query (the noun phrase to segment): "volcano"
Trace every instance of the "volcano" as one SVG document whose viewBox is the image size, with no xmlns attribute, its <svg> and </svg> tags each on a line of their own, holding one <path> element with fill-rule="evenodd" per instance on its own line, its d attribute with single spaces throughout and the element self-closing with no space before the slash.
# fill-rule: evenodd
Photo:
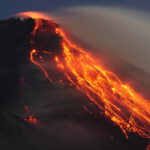
<svg viewBox="0 0 150 150">
<path fill-rule="evenodd" d="M 60 45 L 65 37 L 63 33 L 55 22 L 43 19 L 37 20 L 33 18 L 26 19 L 18 18 L 13 18 L 4 21 L 0 21 L 0 43 L 1 51 L 0 55 L 1 67 L 0 90 L 1 88 L 0 97 L 1 109 L 0 116 L 1 120 L 0 129 L 0 135 L 1 143 L 0 148 L 3 150 L 38 149 L 36 150 L 63 149 L 67 150 L 74 149 L 107 150 L 116 149 L 129 150 L 131 149 L 142 150 L 146 149 L 148 130 L 141 130 L 141 128 L 136 128 L 132 127 L 134 132 L 130 132 L 127 140 L 124 134 L 126 134 L 125 128 L 112 118 L 113 113 L 109 113 L 107 109 L 107 118 L 99 108 L 102 104 L 95 105 L 95 102 L 90 99 L 93 94 L 88 92 L 85 95 L 85 89 L 73 81 L 76 81 L 74 74 L 67 71 L 63 74 L 62 71 L 65 67 L 64 63 L 65 59 L 62 59 L 62 47 L 67 50 L 66 45 Z M 23 117 L 27 115 L 24 109 L 23 109 L 26 105 L 30 107 L 31 111 L 40 122 L 38 126 L 36 126 Z M 140 74 L 146 78 L 150 78 L 148 74 L 130 64 L 125 63 L 126 68 L 119 70 L 122 75 L 129 68 Z M 79 49 L 71 44 L 65 43 L 69 47 L 73 46 L 73 49 Z M 73 56 L 80 56 L 78 51 L 76 51 Z M 91 58 L 88 58 L 90 63 L 92 63 Z M 139 76 L 137 80 L 141 80 Z M 75 70 L 81 69 L 80 67 Z M 139 123 L 141 118 L 135 118 L 140 120 Z"/>
</svg>

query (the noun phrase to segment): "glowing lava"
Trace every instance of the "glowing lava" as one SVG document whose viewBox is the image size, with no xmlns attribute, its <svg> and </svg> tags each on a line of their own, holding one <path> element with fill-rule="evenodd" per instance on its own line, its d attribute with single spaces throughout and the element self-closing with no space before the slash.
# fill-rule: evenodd
<svg viewBox="0 0 150 150">
<path fill-rule="evenodd" d="M 134 132 L 140 135 L 145 138 L 150 138 L 150 102 L 139 94 L 131 87 L 120 80 L 118 76 L 106 69 L 90 54 L 85 50 L 72 43 L 67 37 L 64 31 L 59 27 L 55 27 L 55 34 L 62 37 L 60 44 L 61 48 L 61 55 L 56 55 L 54 58 L 57 67 L 76 88 L 88 96 L 90 100 L 98 106 L 105 114 L 109 118 L 117 125 L 121 128 L 124 134 L 128 137 L 128 132 Z M 40 57 L 39 50 L 35 49 L 31 49 L 30 58 L 31 62 L 35 64 L 40 67 L 40 68 L 48 79 L 51 79 L 47 71 L 44 66 L 44 63 L 40 62 Z M 35 25 L 33 33 L 36 35 L 36 30 L 40 28 L 41 24 L 41 19 L 43 14 L 38 15 L 33 17 L 33 13 L 26 13 L 31 17 L 35 18 Z M 40 50 L 40 53 L 46 53 Z M 39 57 L 38 60 L 34 57 Z M 50 24 L 53 21 L 49 21 Z M 48 52 L 47 50 L 47 55 L 49 55 Z"/>
<path fill-rule="evenodd" d="M 44 19 L 49 20 L 49 16 L 45 14 L 38 12 L 33 11 L 29 11 L 27 12 L 22 12 L 15 15 L 16 16 L 20 17 L 18 16 L 25 18 L 34 18 L 32 19 L 40 18 Z"/>
<path fill-rule="evenodd" d="M 24 105 L 24 109 L 26 113 L 26 114 L 24 118 L 24 122 L 25 121 L 36 126 L 40 125 L 40 121 L 36 118 L 35 117 L 30 111 L 29 107 L 26 105 L 25 107 Z M 21 95 L 22 101 L 23 99 L 24 95 L 23 97 L 24 93 L 23 95 L 23 90 L 25 83 L 24 77 L 21 77 L 20 79 L 20 83 Z"/>
<path fill-rule="evenodd" d="M 65 74 L 69 81 L 79 90 L 86 94 L 99 108 L 103 110 L 106 116 L 110 118 L 113 122 L 119 126 L 127 137 L 127 132 L 135 132 L 142 136 L 146 138 L 150 138 L 150 104 L 148 100 L 143 98 L 142 96 L 137 93 L 134 89 L 129 86 L 125 84 L 113 73 L 109 71 L 104 68 L 86 51 L 78 47 L 70 42 L 65 35 L 61 28 L 55 31 L 63 37 L 62 46 L 63 53 L 62 56 L 65 63 L 60 62 L 58 57 L 56 61 L 59 65 L 64 67 L 67 71 L 63 71 L 63 69 L 59 67 Z"/>
<path fill-rule="evenodd" d="M 40 123 L 38 119 L 34 117 L 34 116 L 30 111 L 29 107 L 27 106 L 25 106 L 24 109 L 25 110 L 27 114 L 25 118 L 24 119 L 25 121 L 36 126 L 40 125 Z"/>
</svg>

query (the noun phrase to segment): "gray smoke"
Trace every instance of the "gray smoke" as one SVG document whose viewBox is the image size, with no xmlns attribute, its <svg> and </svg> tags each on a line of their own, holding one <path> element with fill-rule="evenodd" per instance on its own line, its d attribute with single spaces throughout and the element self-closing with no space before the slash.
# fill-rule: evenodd
<svg viewBox="0 0 150 150">
<path fill-rule="evenodd" d="M 150 19 L 149 14 L 128 9 L 108 7 L 102 7 L 95 6 L 91 7 L 78 7 L 66 8 L 58 10 L 52 13 L 52 15 L 58 23 L 80 41 L 84 43 L 97 53 L 102 51 L 110 53 L 146 71 L 150 73 L 150 60 L 149 62 L 150 54 L 150 29 L 149 31 Z"/>
</svg>

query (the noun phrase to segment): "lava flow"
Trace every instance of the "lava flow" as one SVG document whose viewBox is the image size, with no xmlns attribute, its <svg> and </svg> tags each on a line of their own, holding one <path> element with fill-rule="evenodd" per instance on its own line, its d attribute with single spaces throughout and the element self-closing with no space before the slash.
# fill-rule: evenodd
<svg viewBox="0 0 150 150">
<path fill-rule="evenodd" d="M 99 109 L 103 110 L 104 114 L 109 118 L 117 125 L 121 128 L 124 134 L 128 137 L 128 132 L 134 132 L 145 138 L 150 138 L 150 102 L 139 94 L 131 87 L 123 82 L 115 73 L 111 72 L 103 67 L 94 57 L 85 50 L 72 43 L 68 38 L 65 33 L 60 27 L 56 26 L 53 30 L 54 30 L 55 34 L 61 37 L 60 43 L 60 47 L 61 55 L 54 54 L 53 58 L 59 71 L 61 71 L 71 83 L 73 85 L 80 91 L 87 95 L 88 98 L 99 107 Z M 30 58 L 31 62 L 35 64 L 40 67 L 40 68 L 48 79 L 52 80 L 45 66 L 45 60 L 42 56 L 42 62 L 39 55 L 46 52 L 48 56 L 50 50 L 44 51 L 33 48 L 30 52 Z M 40 30 L 41 26 L 42 26 L 40 17 L 41 19 L 42 13 L 38 16 L 34 16 L 35 20 L 35 24 L 34 29 L 32 33 L 35 37 L 36 33 L 36 29 Z M 26 14 L 30 17 L 32 17 L 32 13 Z M 48 22 L 50 23 L 53 21 L 49 20 Z M 35 59 L 38 57 L 39 59 Z"/>
</svg>

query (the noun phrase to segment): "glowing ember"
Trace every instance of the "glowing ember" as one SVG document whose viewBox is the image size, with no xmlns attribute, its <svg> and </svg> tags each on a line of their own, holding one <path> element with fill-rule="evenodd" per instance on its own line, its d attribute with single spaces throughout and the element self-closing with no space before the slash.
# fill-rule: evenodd
<svg viewBox="0 0 150 150">
<path fill-rule="evenodd" d="M 31 124 L 33 124 L 37 126 L 41 124 L 40 123 L 38 119 L 34 117 L 33 113 L 32 115 L 28 106 L 25 106 L 24 109 L 27 113 L 27 115 L 24 119 L 25 121 Z"/>
<path fill-rule="evenodd" d="M 22 12 L 15 15 L 16 16 L 20 16 L 26 18 L 34 18 L 32 19 L 40 18 L 44 19 L 49 20 L 49 16 L 45 14 L 38 12 L 33 11 L 29 11 L 27 12 Z"/>
<path fill-rule="evenodd" d="M 57 67 L 76 88 L 88 96 L 91 101 L 97 105 L 100 109 L 104 111 L 105 115 L 113 121 L 117 125 L 121 128 L 124 134 L 128 137 L 127 132 L 134 132 L 146 138 L 150 138 L 150 102 L 137 93 L 134 89 L 127 85 L 123 82 L 113 73 L 104 68 L 94 57 L 85 50 L 70 42 L 66 35 L 62 29 L 56 26 L 55 30 L 55 34 L 62 37 L 61 44 L 60 42 L 61 48 L 61 55 L 56 55 L 54 58 Z M 44 66 L 44 64 L 40 60 L 40 54 L 46 51 L 40 51 L 36 49 L 32 49 L 30 53 L 30 60 L 35 64 L 40 67 L 40 68 L 44 73 L 47 78 L 52 81 L 47 71 Z M 36 29 L 41 27 L 41 19 L 35 19 L 35 27 L 33 33 L 36 34 Z M 35 18 L 41 18 L 42 13 L 38 16 Z M 47 50 L 47 55 L 49 55 L 48 52 Z M 30 16 L 32 17 L 32 12 Z M 36 59 L 37 56 L 39 59 Z M 51 23 L 51 21 L 48 22 Z"/>
<path fill-rule="evenodd" d="M 32 49 L 32 51 L 30 53 L 30 61 L 38 66 L 39 66 L 39 67 L 42 71 L 47 79 L 50 81 L 52 81 L 52 80 L 49 76 L 45 69 L 43 67 L 43 65 L 42 65 L 38 62 L 35 60 L 34 61 L 34 56 L 37 56 L 38 55 L 38 51 L 36 49 Z M 49 54 L 49 55 L 52 53 L 46 52 L 48 51 L 44 51 L 41 53 Z M 40 60 L 41 58 L 41 56 L 39 55 Z"/>
</svg>

